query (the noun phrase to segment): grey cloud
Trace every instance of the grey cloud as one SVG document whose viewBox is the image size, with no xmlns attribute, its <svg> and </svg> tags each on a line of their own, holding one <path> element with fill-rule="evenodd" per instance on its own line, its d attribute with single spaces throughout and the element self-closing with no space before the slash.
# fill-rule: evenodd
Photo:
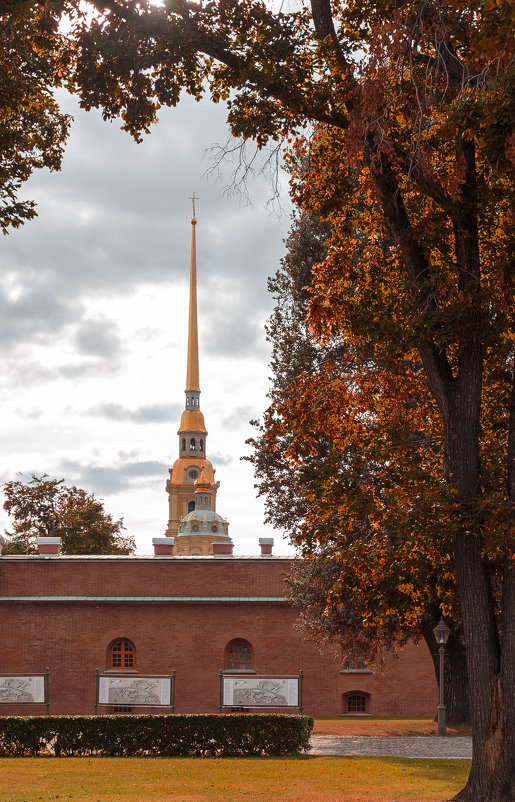
<svg viewBox="0 0 515 802">
<path fill-rule="evenodd" d="M 167 282 L 169 287 L 188 282 L 191 208 L 188 198 L 194 189 L 200 198 L 197 204 L 197 243 L 200 338 L 203 356 L 268 357 L 262 325 L 273 305 L 266 289 L 266 278 L 277 269 L 287 218 L 270 229 L 270 218 L 262 211 L 271 188 L 263 178 L 252 182 L 253 207 L 242 207 L 237 198 L 223 196 L 224 183 L 230 181 L 231 168 L 222 166 L 221 182 L 206 179 L 207 159 L 202 160 L 207 130 L 212 143 L 227 141 L 224 107 L 184 98 L 179 108 L 162 112 L 161 121 L 139 146 L 116 126 L 105 123 L 96 111 L 84 113 L 69 96 L 61 95 L 64 109 L 76 117 L 61 173 L 35 172 L 23 194 L 37 201 L 39 217 L 3 240 L 3 270 L 21 291 L 17 298 L 0 289 L 0 341 L 6 354 L 9 347 L 18 357 L 6 366 L 10 378 L 25 386 L 59 377 L 80 378 L 113 370 L 121 347 L 113 322 L 89 320 L 85 307 L 112 290 L 118 297 L 133 292 L 140 284 Z M 26 364 L 28 345 L 53 341 L 57 355 L 61 341 L 76 345 L 80 359 L 47 369 Z M 198 172 L 190 170 L 195 153 L 198 157 Z"/>
<path fill-rule="evenodd" d="M 55 174 L 37 171 L 27 186 L 27 194 L 38 202 L 39 219 L 10 234 L 5 253 L 7 267 L 25 274 L 29 269 L 46 272 L 59 278 L 61 297 L 73 286 L 74 291 L 99 292 L 109 286 L 126 293 L 142 282 L 187 279 L 189 260 L 189 197 L 194 189 L 200 197 L 197 207 L 199 279 L 219 274 L 241 276 L 245 272 L 247 285 L 262 304 L 266 298 L 266 275 L 274 273 L 285 225 L 277 225 L 277 241 L 270 237 L 270 219 L 261 212 L 270 187 L 264 179 L 254 181 L 252 187 L 256 208 L 242 208 L 235 198 L 220 199 L 224 184 L 230 180 L 230 165 L 215 188 L 204 176 L 208 163 L 201 155 L 205 147 L 207 129 L 214 142 L 227 139 L 224 108 L 208 103 L 197 103 L 186 97 L 177 109 L 163 110 L 160 122 L 139 146 L 114 125 L 108 126 L 95 110 L 87 113 L 77 108 L 75 100 L 61 93 L 62 105 L 76 117 L 61 173 Z M 191 175 L 191 160 L 198 153 L 198 174 Z"/>
<path fill-rule="evenodd" d="M 138 461 L 113 467 L 95 466 L 88 466 L 72 460 L 63 460 L 59 468 L 67 475 L 67 481 L 73 481 L 78 485 L 99 495 L 108 495 L 122 491 L 139 484 L 146 483 L 149 478 L 161 477 L 165 478 L 167 474 L 167 465 L 156 461 Z"/>
<path fill-rule="evenodd" d="M 18 296 L 11 299 L 5 291 L 0 290 L 0 341 L 6 346 L 15 346 L 26 340 L 34 341 L 46 337 L 50 337 L 67 325 L 76 320 L 79 309 L 67 299 L 60 299 L 58 294 L 54 292 L 53 282 L 48 280 L 48 276 L 38 277 L 34 275 L 29 270 L 29 274 L 18 281 Z"/>
<path fill-rule="evenodd" d="M 130 451 L 120 450 L 118 453 L 118 457 L 121 461 L 125 462 L 134 461 L 139 454 L 138 450 L 132 449 Z"/>
<path fill-rule="evenodd" d="M 241 359 L 260 357 L 266 358 L 268 354 L 262 323 L 249 321 L 241 307 L 235 313 L 224 316 L 223 311 L 210 313 L 207 323 L 210 330 L 209 336 L 201 341 L 206 355 L 232 357 Z"/>
<path fill-rule="evenodd" d="M 4 360 L 2 381 L 10 386 L 21 388 L 54 381 L 59 378 L 63 378 L 75 380 L 90 377 L 96 377 L 107 374 L 112 375 L 115 368 L 109 361 L 100 359 L 96 360 L 79 361 L 72 363 L 65 363 L 55 368 L 47 368 L 34 361 L 26 360 L 15 356 Z"/>
<path fill-rule="evenodd" d="M 249 420 L 256 416 L 256 412 L 252 410 L 252 408 L 248 406 L 242 406 L 236 408 L 227 416 L 222 419 L 222 426 L 229 428 L 247 426 Z"/>
<path fill-rule="evenodd" d="M 92 408 L 88 410 L 90 414 L 101 417 L 114 421 L 129 421 L 135 423 L 150 423 L 171 422 L 177 420 L 183 408 L 178 404 L 163 404 L 143 405 L 135 409 L 130 409 L 119 404 L 109 403 L 105 403 Z"/>
<path fill-rule="evenodd" d="M 33 420 L 40 418 L 43 413 L 42 409 L 33 408 L 31 409 L 18 409 L 17 414 L 26 419 Z"/>
<path fill-rule="evenodd" d="M 122 470 L 126 476 L 138 478 L 143 477 L 152 477 L 161 475 L 166 476 L 168 469 L 167 465 L 158 461 L 142 461 L 122 466 Z"/>
<path fill-rule="evenodd" d="M 82 354 L 111 358 L 117 357 L 121 349 L 121 343 L 117 328 L 113 322 L 105 319 L 103 320 L 85 320 L 80 323 L 74 337 L 75 342 L 78 352 Z"/>
<path fill-rule="evenodd" d="M 260 356 L 266 359 L 268 355 L 268 347 L 265 340 L 263 324 L 268 312 L 264 304 L 259 302 L 259 297 L 251 291 L 242 280 L 211 280 L 203 293 L 199 287 L 199 302 L 200 336 L 202 352 L 208 355 L 220 355 L 241 358 Z"/>
<path fill-rule="evenodd" d="M 17 274 L 13 270 L 15 292 L 10 295 L 5 288 L 0 288 L 0 340 L 5 354 L 9 351 L 20 352 L 26 345 L 41 344 L 51 344 L 58 353 L 61 342 L 68 342 L 71 333 L 79 354 L 88 354 L 110 358 L 117 356 L 120 350 L 120 342 L 115 323 L 106 319 L 101 320 L 83 319 L 84 309 L 72 293 L 60 296 L 62 289 L 54 277 L 45 272 L 40 275 L 29 269 L 26 275 Z"/>
<path fill-rule="evenodd" d="M 54 371 L 48 371 L 47 379 L 52 380 L 59 377 L 75 379 L 90 377 L 96 377 L 107 374 L 111 375 L 116 368 L 111 362 L 106 359 L 99 359 L 75 363 L 62 365 Z"/>
<path fill-rule="evenodd" d="M 228 465 L 234 461 L 233 458 L 227 455 L 224 455 L 218 452 L 208 453 L 209 460 L 213 463 L 215 467 Z"/>
</svg>

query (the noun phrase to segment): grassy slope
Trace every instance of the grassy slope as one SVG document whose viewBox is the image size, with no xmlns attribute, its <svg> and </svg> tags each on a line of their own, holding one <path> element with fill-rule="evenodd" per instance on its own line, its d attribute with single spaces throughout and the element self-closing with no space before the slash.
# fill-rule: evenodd
<svg viewBox="0 0 515 802">
<path fill-rule="evenodd" d="M 361 802 L 433 802 L 450 798 L 465 783 L 469 768 L 469 761 L 379 759 L 327 757 L 301 757 L 288 759 L 196 759 L 74 758 L 0 759 L 0 802 L 48 802 L 53 799 L 92 802 L 190 802 L 228 802 L 244 800 L 251 802 Z"/>
</svg>

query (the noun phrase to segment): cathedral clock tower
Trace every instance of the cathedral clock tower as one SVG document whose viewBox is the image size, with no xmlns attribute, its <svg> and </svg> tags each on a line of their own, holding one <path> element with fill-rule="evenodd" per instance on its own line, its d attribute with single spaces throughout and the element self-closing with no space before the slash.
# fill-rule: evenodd
<svg viewBox="0 0 515 802">
<path fill-rule="evenodd" d="M 179 457 L 170 469 L 166 488 L 169 498 L 169 519 L 165 535 L 175 538 L 174 554 L 183 555 L 212 555 L 212 543 L 216 541 L 230 542 L 227 522 L 216 513 L 216 493 L 220 483 L 215 481 L 215 471 L 211 463 L 206 457 L 207 432 L 200 404 L 197 308 L 196 239 L 195 195 L 191 198 L 193 205 L 190 274 L 190 285 L 185 408 L 182 414 L 178 432 L 179 440 Z"/>
</svg>

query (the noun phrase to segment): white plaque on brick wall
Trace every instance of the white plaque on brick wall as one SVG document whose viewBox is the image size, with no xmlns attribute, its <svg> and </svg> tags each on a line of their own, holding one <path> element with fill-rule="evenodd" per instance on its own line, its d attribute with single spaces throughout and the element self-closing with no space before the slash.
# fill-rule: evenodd
<svg viewBox="0 0 515 802">
<path fill-rule="evenodd" d="M 265 678 L 223 677 L 223 705 L 228 706 L 259 707 L 299 707 L 299 678 Z"/>
<path fill-rule="evenodd" d="M 98 700 L 99 704 L 128 705 L 157 706 L 170 706 L 171 684 L 170 678 L 142 677 L 109 677 L 103 676 L 99 677 Z"/>
<path fill-rule="evenodd" d="M 0 676 L 0 703 L 14 704 L 21 703 L 26 703 L 45 704 L 45 680 L 44 676 Z"/>
</svg>

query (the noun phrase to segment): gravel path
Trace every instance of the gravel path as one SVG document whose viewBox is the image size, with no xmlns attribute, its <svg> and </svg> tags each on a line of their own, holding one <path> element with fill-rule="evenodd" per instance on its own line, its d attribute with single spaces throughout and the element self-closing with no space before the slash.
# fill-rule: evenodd
<svg viewBox="0 0 515 802">
<path fill-rule="evenodd" d="M 357 736 L 336 736 L 314 735 L 311 739 L 310 755 L 369 756 L 383 756 L 413 758 L 422 758 L 471 759 L 472 755 L 472 742 L 470 737 L 443 737 L 427 736 L 399 737 Z"/>
</svg>

